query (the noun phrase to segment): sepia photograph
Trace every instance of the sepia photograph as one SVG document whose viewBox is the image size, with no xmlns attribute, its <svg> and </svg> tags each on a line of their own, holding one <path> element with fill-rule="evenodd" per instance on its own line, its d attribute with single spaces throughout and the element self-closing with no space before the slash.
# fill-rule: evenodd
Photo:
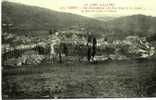
<svg viewBox="0 0 156 100">
<path fill-rule="evenodd" d="M 66 99 L 99 98 L 156 98 L 156 9 L 156 0 L 1 0 L 1 71 L 2 75 L 1 84 L 2 98 L 3 100 L 28 99 Z"/>
</svg>

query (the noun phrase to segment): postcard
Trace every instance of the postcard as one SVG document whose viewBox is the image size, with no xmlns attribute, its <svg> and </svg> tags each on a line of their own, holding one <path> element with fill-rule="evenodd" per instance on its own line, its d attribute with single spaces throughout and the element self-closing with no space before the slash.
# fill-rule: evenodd
<svg viewBox="0 0 156 100">
<path fill-rule="evenodd" d="M 1 6 L 2 10 L 1 17 L 1 28 L 2 26 L 1 35 L 1 59 L 2 63 L 1 68 L 2 78 L 1 82 L 2 86 L 2 99 L 71 99 L 94 98 L 141 98 L 156 97 L 156 9 L 156 0 L 1 0 Z"/>
</svg>

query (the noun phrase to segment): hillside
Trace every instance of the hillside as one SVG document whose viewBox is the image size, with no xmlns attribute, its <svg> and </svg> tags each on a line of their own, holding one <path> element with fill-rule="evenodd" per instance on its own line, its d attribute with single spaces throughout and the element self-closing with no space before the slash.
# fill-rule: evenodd
<svg viewBox="0 0 156 100">
<path fill-rule="evenodd" d="M 48 30 L 53 27 L 54 27 L 58 30 L 62 30 L 63 29 L 67 30 L 71 27 L 75 26 L 79 28 L 84 28 L 85 30 L 95 32 L 93 33 L 105 34 L 114 39 L 115 38 L 121 38 L 130 35 L 132 35 L 147 36 L 151 34 L 156 33 L 156 27 L 155 29 L 156 23 L 156 17 L 147 16 L 143 15 L 136 15 L 121 17 L 113 19 L 106 21 L 103 21 L 104 16 L 101 20 L 97 20 L 97 18 L 93 19 L 94 18 L 89 18 L 75 14 L 58 12 L 51 10 L 43 8 L 25 5 L 9 2 L 2 2 L 2 22 L 5 23 L 12 23 L 15 27 L 19 29 L 32 30 Z"/>
<path fill-rule="evenodd" d="M 121 17 L 107 22 L 107 26 L 109 31 L 110 31 L 114 30 L 112 31 L 118 33 L 125 35 L 136 35 L 145 36 L 151 34 L 156 33 L 156 17 L 147 16 L 143 15 L 133 15 L 131 16 Z"/>
<path fill-rule="evenodd" d="M 78 15 L 73 14 L 69 13 L 56 12 L 56 11 L 51 10 L 43 8 L 31 6 L 24 5 L 16 3 L 8 2 L 3 2 L 2 5 L 2 16 L 3 22 L 8 22 L 13 24 L 18 28 L 22 29 L 35 30 L 43 30 L 48 29 L 52 27 L 55 27 L 59 29 L 62 28 L 67 28 L 73 26 L 79 26 L 84 27 L 90 29 L 92 29 L 98 27 L 102 24 L 101 22 L 94 19 L 89 18 Z"/>
<path fill-rule="evenodd" d="M 98 16 L 100 17 L 93 17 L 96 19 L 100 21 L 106 21 L 104 22 L 109 21 L 119 18 L 117 17 L 106 16 L 102 17 Z"/>
</svg>

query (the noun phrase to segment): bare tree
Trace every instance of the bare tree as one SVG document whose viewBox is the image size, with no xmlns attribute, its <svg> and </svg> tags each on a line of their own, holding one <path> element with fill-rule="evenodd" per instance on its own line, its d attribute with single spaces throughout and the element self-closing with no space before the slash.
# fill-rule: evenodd
<svg viewBox="0 0 156 100">
<path fill-rule="evenodd" d="M 97 42 L 95 37 L 94 36 L 93 40 L 92 53 L 92 60 L 94 60 L 94 57 L 96 53 L 96 46 Z"/>
<path fill-rule="evenodd" d="M 90 63 L 91 55 L 91 50 L 92 42 L 91 44 L 92 40 L 92 37 L 90 31 L 88 35 L 87 48 L 88 46 L 87 54 L 87 58 Z"/>
</svg>

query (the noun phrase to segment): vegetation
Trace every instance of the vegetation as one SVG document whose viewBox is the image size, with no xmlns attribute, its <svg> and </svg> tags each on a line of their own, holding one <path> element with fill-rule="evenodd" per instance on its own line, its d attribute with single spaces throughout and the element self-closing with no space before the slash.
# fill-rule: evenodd
<svg viewBox="0 0 156 100">
<path fill-rule="evenodd" d="M 90 18 L 68 13 L 62 13 L 42 8 L 31 6 L 22 5 L 17 3 L 6 2 L 2 2 L 2 26 L 3 30 L 2 35 L 2 81 L 2 92 L 3 98 L 52 98 L 81 97 L 142 97 L 155 96 L 156 90 L 155 82 L 156 78 L 155 70 L 156 62 L 155 64 L 156 54 L 156 28 L 155 30 L 156 22 L 156 18 L 142 15 L 136 15 L 117 18 L 105 22 Z M 95 58 L 94 64 L 91 61 L 91 56 Z M 91 36 L 87 33 L 92 33 Z M 56 51 L 53 53 L 50 51 Z"/>
<path fill-rule="evenodd" d="M 93 32 L 96 35 L 100 36 L 104 34 L 110 38 L 115 39 L 122 39 L 129 35 L 148 36 L 151 34 L 156 33 L 156 28 L 155 30 L 156 23 L 156 19 L 155 17 L 140 15 L 135 15 L 123 17 L 116 18 L 112 20 L 106 21 L 101 21 L 81 16 L 68 13 L 62 13 L 54 11 L 47 9 L 36 7 L 23 5 L 16 3 L 6 2 L 2 2 L 2 11 L 3 9 L 2 16 L 2 23 L 12 23 L 18 31 L 23 30 L 24 30 L 32 34 L 36 34 L 37 33 L 33 31 L 41 31 L 45 30 L 50 31 L 48 30 L 52 28 L 51 26 L 55 26 L 53 27 L 58 30 L 70 29 L 68 28 L 75 26 L 79 28 L 77 29 L 84 28 L 87 32 L 89 31 Z M 86 34 L 86 32 L 83 33 Z M 37 18 L 35 17 L 38 16 Z"/>
<path fill-rule="evenodd" d="M 81 64 L 74 62 L 75 63 L 70 65 L 68 64 L 43 64 L 35 66 L 24 66 L 19 68 L 9 69 L 3 69 L 3 75 L 2 88 L 3 98 L 21 98 L 19 99 L 28 98 L 60 98 L 91 97 L 95 98 L 98 97 L 150 97 L 155 96 L 155 76 L 156 76 L 155 71 L 155 62 L 147 61 L 143 63 L 135 61 L 123 61 L 121 62 L 107 62 L 99 64 Z"/>
</svg>

